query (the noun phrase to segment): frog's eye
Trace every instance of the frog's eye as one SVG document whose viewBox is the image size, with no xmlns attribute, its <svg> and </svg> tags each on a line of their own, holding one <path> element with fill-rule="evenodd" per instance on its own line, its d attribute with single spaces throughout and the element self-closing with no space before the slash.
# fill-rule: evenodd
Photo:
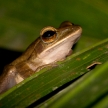
<svg viewBox="0 0 108 108">
<path fill-rule="evenodd" d="M 45 28 L 42 30 L 40 36 L 41 34 L 41 38 L 44 43 L 50 43 L 56 40 L 57 35 L 56 30 L 56 29 L 52 27 L 48 27 L 46 28 Z"/>
<path fill-rule="evenodd" d="M 68 21 L 65 21 L 61 23 L 59 28 L 64 28 L 62 27 L 70 26 L 74 25 L 74 24 Z"/>
</svg>

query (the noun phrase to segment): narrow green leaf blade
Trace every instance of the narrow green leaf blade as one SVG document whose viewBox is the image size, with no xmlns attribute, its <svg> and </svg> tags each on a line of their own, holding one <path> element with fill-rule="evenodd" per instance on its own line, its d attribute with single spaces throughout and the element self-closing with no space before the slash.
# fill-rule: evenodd
<svg viewBox="0 0 108 108">
<path fill-rule="evenodd" d="M 83 77 L 77 81 L 72 85 L 64 90 L 58 98 L 48 106 L 46 107 L 51 108 L 67 108 L 65 107 L 72 108 L 79 108 L 77 107 L 84 108 L 90 108 L 94 106 L 93 105 L 97 102 L 98 98 L 102 97 L 104 93 L 105 94 L 106 94 L 108 90 L 108 62 L 107 62 L 104 64 L 100 67 L 99 67 L 93 71 L 89 73 L 88 73 Z M 104 106 L 108 106 L 108 102 L 107 102 L 108 97 L 106 97 L 106 98 L 95 106 L 93 107 L 99 108 L 106 108 L 104 107 L 99 107 L 99 105 Z"/>
<path fill-rule="evenodd" d="M 61 62 L 58 63 L 58 67 L 53 68 L 49 70 L 45 69 L 44 69 L 28 78 L 8 91 L 0 96 L 0 106 L 1 108 L 6 107 L 4 108 L 15 107 L 24 107 L 28 106 L 34 102 L 37 101 L 48 94 L 52 92 L 63 85 L 70 81 L 71 81 L 80 76 L 84 74 L 89 70 L 86 68 L 95 62 L 99 62 L 103 63 L 107 61 L 108 59 L 108 39 L 107 39 L 103 41 L 94 46 L 83 51 L 79 53 L 73 55 L 67 58 L 65 61 Z"/>
</svg>

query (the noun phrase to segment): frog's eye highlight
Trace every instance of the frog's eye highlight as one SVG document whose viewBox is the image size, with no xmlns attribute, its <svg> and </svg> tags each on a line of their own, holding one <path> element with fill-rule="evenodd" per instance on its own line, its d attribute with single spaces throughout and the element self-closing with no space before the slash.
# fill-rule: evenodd
<svg viewBox="0 0 108 108">
<path fill-rule="evenodd" d="M 50 43 L 56 40 L 57 34 L 54 28 L 50 27 L 52 28 L 46 28 L 42 30 L 40 36 L 41 34 L 41 38 L 44 43 Z"/>
</svg>

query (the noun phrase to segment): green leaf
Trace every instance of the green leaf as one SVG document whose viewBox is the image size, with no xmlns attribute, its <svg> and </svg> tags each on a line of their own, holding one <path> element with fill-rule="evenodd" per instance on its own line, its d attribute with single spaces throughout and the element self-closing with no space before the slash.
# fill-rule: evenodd
<svg viewBox="0 0 108 108">
<path fill-rule="evenodd" d="M 93 105 L 106 94 L 107 96 L 108 89 L 108 85 L 107 87 L 108 81 L 108 62 L 106 62 L 106 63 L 92 71 L 93 72 L 88 73 L 77 81 L 72 85 L 69 87 L 68 87 L 63 91 L 62 92 L 60 96 L 58 96 L 58 98 L 53 102 L 49 105 L 47 104 L 48 106 L 46 107 L 51 108 L 66 108 L 66 107 L 70 108 L 74 107 L 72 108 L 78 108 L 80 104 L 80 108 L 92 108 L 90 107 L 94 108 L 95 107 L 100 108 L 105 108 L 102 106 L 108 106 L 108 104 L 106 100 L 108 97 L 104 97 L 106 98 L 104 99 L 99 103 L 95 106 Z M 101 107 L 100 106 L 101 104 Z"/>
<path fill-rule="evenodd" d="M 89 71 L 88 70 L 87 67 L 96 62 L 102 63 L 102 64 L 107 61 L 108 57 L 108 39 L 105 40 L 92 47 L 87 50 L 87 49 L 79 53 L 73 55 L 67 58 L 65 61 L 61 62 L 58 63 L 58 67 L 53 68 L 49 70 L 45 69 L 44 69 L 28 78 L 8 91 L 0 96 L 0 106 L 1 108 L 4 107 L 24 107 L 28 106 L 34 102 L 37 101 L 48 94 L 54 91 L 58 88 L 70 81 L 71 81 L 80 76 L 84 74 Z"/>
<path fill-rule="evenodd" d="M 108 60 L 108 39 L 107 39 L 108 35 L 108 10 L 107 1 L 105 0 L 100 0 L 96 1 L 92 0 L 89 1 L 85 0 L 75 1 L 77 0 L 70 0 L 67 2 L 64 0 L 60 1 L 56 0 L 52 1 L 36 0 L 26 0 L 20 1 L 22 0 L 10 0 L 8 1 L 4 0 L 0 2 L 0 47 L 8 48 L 21 51 L 26 49 L 29 44 L 39 36 L 39 33 L 42 28 L 46 26 L 51 26 L 58 27 L 62 21 L 68 20 L 75 24 L 80 24 L 83 29 L 82 37 L 81 38 L 76 46 L 75 50 L 73 51 L 76 52 L 81 51 L 81 52 L 74 54 L 70 57 L 69 57 L 63 62 L 59 62 L 57 67 L 51 68 L 53 69 L 46 68 L 35 74 L 27 79 L 21 83 L 17 85 L 5 93 L 1 95 L 0 96 L 0 107 L 2 108 L 3 107 L 7 108 L 12 107 L 25 107 L 30 105 L 35 102 L 36 102 L 48 94 L 49 94 L 68 82 L 72 81 L 77 78 L 86 73 L 96 65 L 100 65 L 99 66 Z M 106 94 L 105 97 L 97 101 L 96 105 L 92 104 L 95 107 L 102 106 L 106 105 Z M 91 101 L 89 104 L 88 102 L 84 105 L 91 105 Z M 89 45 L 90 46 L 93 45 L 90 49 Z M 82 52 L 82 49 L 86 49 L 84 50 Z M 99 41 L 103 42 L 98 43 Z M 106 39 L 106 40 L 102 41 L 104 39 Z M 53 102 L 53 98 L 51 98 L 52 100 Z M 94 44 L 99 43 L 96 45 Z M 5 56 L 4 59 L 5 61 Z M 86 82 L 85 80 L 84 83 Z"/>
<path fill-rule="evenodd" d="M 108 98 L 107 93 L 103 95 L 106 95 L 98 101 L 92 108 L 100 108 L 98 107 L 103 108 L 107 108 L 108 106 Z M 107 91 L 108 91 L 108 90 L 107 89 Z"/>
</svg>

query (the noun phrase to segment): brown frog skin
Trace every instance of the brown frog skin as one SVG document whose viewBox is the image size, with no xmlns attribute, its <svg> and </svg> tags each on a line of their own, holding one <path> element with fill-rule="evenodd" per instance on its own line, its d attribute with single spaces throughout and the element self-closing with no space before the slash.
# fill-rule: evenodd
<svg viewBox="0 0 108 108">
<path fill-rule="evenodd" d="M 72 52 L 72 46 L 77 42 L 80 37 L 82 32 L 82 28 L 80 26 L 72 24 L 72 23 L 68 21 L 64 21 L 66 22 L 61 23 L 60 27 L 56 29 L 56 28 L 50 26 L 46 27 L 41 30 L 40 35 L 26 50 L 21 56 L 5 67 L 3 73 L 0 77 L 0 94 L 4 92 L 10 88 L 24 80 L 26 78 L 30 76 L 34 73 L 38 71 L 44 67 L 54 64 L 55 62 L 64 60 L 69 54 L 70 56 L 70 52 Z"/>
</svg>

